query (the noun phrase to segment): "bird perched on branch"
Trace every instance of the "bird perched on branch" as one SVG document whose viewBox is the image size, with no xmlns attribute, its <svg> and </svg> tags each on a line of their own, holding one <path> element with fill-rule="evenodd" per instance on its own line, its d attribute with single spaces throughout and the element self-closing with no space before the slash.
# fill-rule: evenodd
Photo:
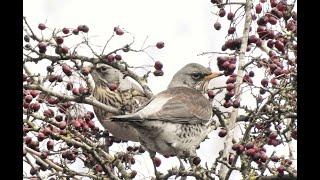
<svg viewBox="0 0 320 180">
<path fill-rule="evenodd" d="M 131 113 L 135 110 L 142 104 L 148 100 L 144 94 L 142 88 L 128 79 L 130 77 L 126 77 L 119 70 L 105 64 L 97 64 L 96 66 L 91 68 L 91 75 L 94 81 L 95 85 L 93 92 L 93 97 L 99 101 L 107 105 L 123 110 L 124 114 Z M 124 140 L 137 141 L 139 140 L 138 135 L 139 133 L 132 126 L 125 122 L 113 122 L 109 120 L 108 121 L 109 117 L 116 115 L 105 111 L 99 108 L 93 107 L 94 111 L 98 119 L 103 126 L 105 128 L 114 136 L 120 139 Z"/>
<path fill-rule="evenodd" d="M 148 103 L 141 107 L 133 114 L 115 116 L 110 118 L 115 122 L 127 122 L 134 127 L 135 127 L 140 134 L 140 141 L 143 146 L 152 151 L 158 152 L 163 155 L 176 155 L 179 157 L 192 157 L 196 156 L 196 149 L 209 133 L 216 128 L 212 118 L 213 115 L 211 103 L 204 97 L 203 92 L 207 90 L 208 82 L 212 79 L 221 75 L 220 73 L 212 72 L 200 64 L 192 63 L 185 66 L 175 74 L 167 90 L 161 92 L 150 99 Z"/>
</svg>

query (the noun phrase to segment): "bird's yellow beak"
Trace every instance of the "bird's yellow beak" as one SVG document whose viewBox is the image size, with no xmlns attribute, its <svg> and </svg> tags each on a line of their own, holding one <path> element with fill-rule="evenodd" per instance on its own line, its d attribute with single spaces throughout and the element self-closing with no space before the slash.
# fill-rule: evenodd
<svg viewBox="0 0 320 180">
<path fill-rule="evenodd" d="M 219 72 L 212 72 L 212 73 L 204 77 L 205 78 L 203 79 L 208 81 L 212 79 L 223 75 L 223 73 Z"/>
</svg>

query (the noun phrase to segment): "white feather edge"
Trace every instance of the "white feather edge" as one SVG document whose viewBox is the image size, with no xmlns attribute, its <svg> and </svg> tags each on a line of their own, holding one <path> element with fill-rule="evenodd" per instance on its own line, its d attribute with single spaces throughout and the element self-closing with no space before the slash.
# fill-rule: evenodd
<svg viewBox="0 0 320 180">
<path fill-rule="evenodd" d="M 136 113 L 138 113 L 138 114 L 142 119 L 152 114 L 154 114 L 161 110 L 163 106 L 164 105 L 171 99 L 173 98 L 171 97 L 160 97 L 156 98 L 152 101 L 145 107 Z"/>
</svg>

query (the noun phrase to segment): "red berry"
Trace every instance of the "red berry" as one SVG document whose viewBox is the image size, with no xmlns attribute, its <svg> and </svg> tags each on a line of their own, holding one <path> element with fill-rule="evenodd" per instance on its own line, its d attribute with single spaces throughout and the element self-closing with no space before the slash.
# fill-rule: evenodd
<svg viewBox="0 0 320 180">
<path fill-rule="evenodd" d="M 79 30 L 77 29 L 75 29 L 71 32 L 75 35 L 78 35 L 79 34 Z"/>
<path fill-rule="evenodd" d="M 57 115 L 56 117 L 55 115 L 55 119 L 57 122 L 61 122 L 63 120 L 63 116 L 61 115 Z"/>
<path fill-rule="evenodd" d="M 34 103 L 30 104 L 30 108 L 35 112 L 37 112 L 40 108 L 40 104 L 36 102 L 37 103 Z"/>
<path fill-rule="evenodd" d="M 227 134 L 227 130 L 223 128 L 221 128 L 218 134 L 219 137 L 225 137 Z"/>
<path fill-rule="evenodd" d="M 239 150 L 240 144 L 233 144 L 232 149 L 232 150 L 237 151 Z"/>
<path fill-rule="evenodd" d="M 29 95 L 25 96 L 24 100 L 25 98 L 25 102 L 30 103 L 32 101 L 33 97 L 32 95 Z"/>
<path fill-rule="evenodd" d="M 61 37 L 59 36 L 55 38 L 56 43 L 59 45 L 63 43 L 64 41 L 65 40 Z"/>
<path fill-rule="evenodd" d="M 250 37 L 249 35 L 248 42 L 251 43 L 256 43 L 258 39 L 255 35 L 251 35 Z"/>
<path fill-rule="evenodd" d="M 54 111 L 51 109 L 46 109 L 48 110 L 44 110 L 43 115 L 46 117 L 50 118 L 54 117 Z"/>
<path fill-rule="evenodd" d="M 69 48 L 65 46 L 61 48 L 61 53 L 63 54 L 67 54 L 69 50 Z"/>
<path fill-rule="evenodd" d="M 122 59 L 121 55 L 117 55 L 119 54 L 115 55 L 115 59 L 118 61 L 122 60 Z"/>
<path fill-rule="evenodd" d="M 275 132 L 271 132 L 269 136 L 270 139 L 277 139 L 275 138 L 279 135 Z"/>
<path fill-rule="evenodd" d="M 65 129 L 67 125 L 65 121 L 60 121 L 62 122 L 59 122 L 58 126 L 61 130 Z"/>
<path fill-rule="evenodd" d="M 235 85 L 231 83 L 229 83 L 228 85 L 227 83 L 226 89 L 229 91 L 233 90 L 235 87 Z"/>
<path fill-rule="evenodd" d="M 256 42 L 256 46 L 259 47 L 263 46 L 262 45 L 262 41 L 259 37 Z"/>
<path fill-rule="evenodd" d="M 272 78 L 271 80 L 271 84 L 274 86 L 276 86 L 278 83 L 276 79 Z"/>
<path fill-rule="evenodd" d="M 256 5 L 255 8 L 257 14 L 260 14 L 262 10 L 262 5 L 260 3 Z"/>
<path fill-rule="evenodd" d="M 274 155 L 270 157 L 271 161 L 276 162 L 280 161 L 279 160 L 279 157 L 278 157 Z"/>
<path fill-rule="evenodd" d="M 80 25 L 77 27 L 78 31 L 83 31 L 81 32 L 87 33 L 89 30 L 88 26 L 84 25 Z"/>
<path fill-rule="evenodd" d="M 201 160 L 199 157 L 194 157 L 193 160 L 193 164 L 197 166 L 198 165 L 200 164 Z"/>
<path fill-rule="evenodd" d="M 271 7 L 276 7 L 278 3 L 277 0 L 270 0 Z"/>
<path fill-rule="evenodd" d="M 39 29 L 42 30 L 46 29 L 46 25 L 42 23 L 41 22 L 38 26 Z"/>
<path fill-rule="evenodd" d="M 68 90 L 70 90 L 74 87 L 73 86 L 72 82 L 68 82 L 66 86 L 67 91 Z"/>
<path fill-rule="evenodd" d="M 115 27 L 114 30 L 116 33 L 116 34 L 120 36 L 124 34 L 124 31 L 118 27 Z"/>
<path fill-rule="evenodd" d="M 224 17 L 226 13 L 226 12 L 222 7 L 219 11 L 218 15 L 221 17 Z"/>
<path fill-rule="evenodd" d="M 156 70 L 153 72 L 154 76 L 163 76 L 163 74 L 164 74 L 162 70 Z"/>
<path fill-rule="evenodd" d="M 252 142 L 248 142 L 245 146 L 246 149 L 249 149 L 254 148 L 254 144 Z"/>
<path fill-rule="evenodd" d="M 273 25 L 277 24 L 277 19 L 275 17 L 271 16 L 268 18 L 268 22 L 272 25 Z"/>
<path fill-rule="evenodd" d="M 240 100 L 235 100 L 233 103 L 233 107 L 235 108 L 239 108 L 240 106 Z"/>
<path fill-rule="evenodd" d="M 72 91 L 73 95 L 79 95 L 80 94 L 79 89 L 80 88 L 73 88 Z"/>
<path fill-rule="evenodd" d="M 39 49 L 40 50 L 46 50 L 47 44 L 43 42 L 41 42 L 37 45 Z"/>
<path fill-rule="evenodd" d="M 235 34 L 233 33 L 237 30 L 236 29 L 235 27 L 230 27 L 228 30 L 228 34 Z"/>
<path fill-rule="evenodd" d="M 53 150 L 54 144 L 55 143 L 51 140 L 47 141 L 47 149 L 49 150 Z"/>
<path fill-rule="evenodd" d="M 207 94 L 210 99 L 213 99 L 214 98 L 216 94 L 213 92 L 215 91 L 209 90 L 208 89 Z"/>
<path fill-rule="evenodd" d="M 37 136 L 38 141 L 43 141 L 45 137 L 45 134 L 41 132 L 39 132 Z"/>
<path fill-rule="evenodd" d="M 215 22 L 214 24 L 214 28 L 217 30 L 220 30 L 221 28 L 221 24 L 219 22 Z"/>
<path fill-rule="evenodd" d="M 227 79 L 226 84 L 233 83 L 237 82 L 236 81 L 236 78 L 235 77 L 231 77 L 231 76 Z"/>
<path fill-rule="evenodd" d="M 267 87 L 268 85 L 268 80 L 267 79 L 263 79 L 261 80 L 261 84 L 263 87 Z"/>
<path fill-rule="evenodd" d="M 254 77 L 254 72 L 252 71 L 249 72 L 249 77 Z"/>
<path fill-rule="evenodd" d="M 66 64 L 63 64 L 62 67 L 63 72 L 68 76 L 71 76 L 72 74 L 71 67 Z"/>
<path fill-rule="evenodd" d="M 233 20 L 234 16 L 235 15 L 231 12 L 230 11 L 227 15 L 227 19 L 231 21 Z"/>
<path fill-rule="evenodd" d="M 281 165 L 277 168 L 277 170 L 279 173 L 283 173 L 285 171 L 285 167 Z"/>
<path fill-rule="evenodd" d="M 275 43 L 275 47 L 280 51 L 284 51 L 284 45 L 281 41 L 277 40 Z"/>
<path fill-rule="evenodd" d="M 115 58 L 114 57 L 112 54 L 109 54 L 107 57 L 107 59 L 109 63 L 113 62 Z"/>
<path fill-rule="evenodd" d="M 157 70 L 161 70 L 163 68 L 163 64 L 159 61 L 156 61 L 154 65 L 154 68 Z"/>
<path fill-rule="evenodd" d="M 62 31 L 64 34 L 69 34 L 70 30 L 67 28 L 63 28 Z"/>
<path fill-rule="evenodd" d="M 164 42 L 161 41 L 156 43 L 156 47 L 159 49 L 162 49 L 164 46 Z"/>
<path fill-rule="evenodd" d="M 158 157 L 154 157 L 153 162 L 156 167 L 159 167 L 161 165 L 161 161 Z"/>
</svg>

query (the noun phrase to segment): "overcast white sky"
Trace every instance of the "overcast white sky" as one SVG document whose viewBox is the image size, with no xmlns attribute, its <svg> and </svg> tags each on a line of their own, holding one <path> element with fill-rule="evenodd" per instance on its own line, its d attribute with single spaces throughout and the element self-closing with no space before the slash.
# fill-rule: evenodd
<svg viewBox="0 0 320 180">
<path fill-rule="evenodd" d="M 81 24 L 85 24 L 90 28 L 89 32 L 89 36 L 94 44 L 103 45 L 112 33 L 113 27 L 118 25 L 131 33 L 135 36 L 135 41 L 134 46 L 137 50 L 141 45 L 148 35 L 147 44 L 154 45 L 156 42 L 161 41 L 165 42 L 165 47 L 160 50 L 151 47 L 148 51 L 155 60 L 160 60 L 164 65 L 164 77 L 158 77 L 151 76 L 149 79 L 149 85 L 154 93 L 164 90 L 169 83 L 174 73 L 184 65 L 191 62 L 196 62 L 207 66 L 210 60 L 210 56 L 197 56 L 197 54 L 208 51 L 220 51 L 226 35 L 223 31 L 229 27 L 228 23 L 218 20 L 223 24 L 221 32 L 214 30 L 213 25 L 216 20 L 216 16 L 212 15 L 213 7 L 209 0 L 188 1 L 184 0 L 118 0 L 114 1 L 108 0 L 92 0 L 88 1 L 82 0 L 31 0 L 23 2 L 24 15 L 32 26 L 36 28 L 39 22 L 46 23 L 48 27 L 55 28 L 64 28 L 62 27 L 75 28 Z M 217 137 L 217 133 L 215 132 L 210 135 L 210 139 L 201 144 L 201 148 L 198 152 L 201 158 L 212 162 L 222 147 L 223 139 Z M 128 53 L 123 56 L 130 65 L 136 65 L 153 64 L 153 60 L 143 54 Z M 136 169 L 140 175 L 149 173 L 153 173 L 148 157 L 147 156 L 137 157 Z M 110 44 L 110 50 L 120 47 L 131 40 L 129 35 L 119 37 L 115 37 L 118 38 Z M 173 165 L 178 165 L 178 161 L 174 158 L 165 159 L 159 169 L 164 171 Z M 211 63 L 211 69 L 216 69 L 216 60 Z M 239 26 L 236 30 L 241 33 L 243 29 Z M 224 81 L 220 80 L 217 84 L 224 84 Z M 73 44 L 73 40 L 65 43 Z M 145 159 L 148 164 L 143 164 Z M 137 176 L 141 179 L 144 176 Z M 235 175 L 233 179 L 238 179 Z"/>
</svg>

